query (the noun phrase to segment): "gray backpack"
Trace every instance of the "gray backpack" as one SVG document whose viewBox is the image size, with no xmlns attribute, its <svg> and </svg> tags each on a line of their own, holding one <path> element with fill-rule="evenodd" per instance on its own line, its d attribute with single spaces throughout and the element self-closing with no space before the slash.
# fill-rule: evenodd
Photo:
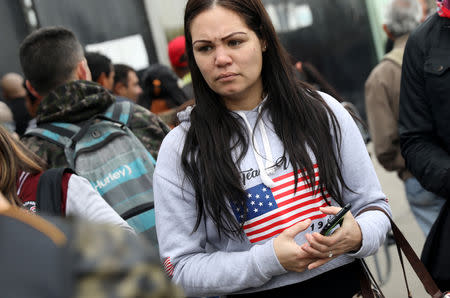
<svg viewBox="0 0 450 298">
<path fill-rule="evenodd" d="M 25 135 L 34 135 L 57 144 L 63 147 L 68 164 L 77 174 L 88 179 L 92 185 L 117 213 L 123 217 L 138 233 L 144 233 L 149 240 L 156 240 L 154 212 L 153 188 L 152 184 L 155 160 L 127 126 L 133 114 L 133 106 L 129 101 L 115 103 L 108 108 L 105 113 L 96 115 L 87 121 L 80 124 L 54 122 L 40 125 L 36 128 L 27 131 Z"/>
</svg>

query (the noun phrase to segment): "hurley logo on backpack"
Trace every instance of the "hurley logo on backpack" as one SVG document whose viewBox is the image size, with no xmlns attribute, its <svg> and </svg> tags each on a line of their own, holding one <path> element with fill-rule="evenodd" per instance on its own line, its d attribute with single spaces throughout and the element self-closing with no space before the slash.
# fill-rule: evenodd
<svg viewBox="0 0 450 298">
<path fill-rule="evenodd" d="M 132 106 L 130 102 L 116 102 L 108 108 L 104 114 L 97 115 L 80 125 L 56 122 L 43 124 L 26 132 L 27 135 L 35 135 L 59 145 L 63 147 L 68 164 L 78 174 L 88 179 L 92 185 L 112 207 L 118 213 L 139 233 L 143 234 L 152 241 L 156 240 L 152 181 L 154 169 L 155 160 L 127 126 L 132 114 Z"/>
</svg>

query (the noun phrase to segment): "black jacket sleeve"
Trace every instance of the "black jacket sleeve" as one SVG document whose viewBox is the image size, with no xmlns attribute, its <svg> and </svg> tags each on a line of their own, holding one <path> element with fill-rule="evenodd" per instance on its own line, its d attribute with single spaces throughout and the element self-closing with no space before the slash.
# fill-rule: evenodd
<svg viewBox="0 0 450 298">
<path fill-rule="evenodd" d="M 450 155 L 440 144 L 439 140 L 436 134 L 431 106 L 431 98 L 432 94 L 427 94 L 425 87 L 425 81 L 424 64 L 426 56 L 423 49 L 425 42 L 412 33 L 407 43 L 403 60 L 400 99 L 399 131 L 402 154 L 405 159 L 407 167 L 420 182 L 424 188 L 446 198 L 450 198 Z"/>
</svg>

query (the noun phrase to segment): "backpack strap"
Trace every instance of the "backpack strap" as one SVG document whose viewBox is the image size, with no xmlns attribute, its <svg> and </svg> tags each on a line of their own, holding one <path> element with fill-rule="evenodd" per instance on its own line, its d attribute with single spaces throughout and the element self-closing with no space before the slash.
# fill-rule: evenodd
<svg viewBox="0 0 450 298">
<path fill-rule="evenodd" d="M 37 136 L 62 147 L 70 147 L 72 143 L 72 137 L 80 132 L 83 127 L 89 127 L 92 123 L 93 120 L 91 120 L 81 126 L 71 123 L 56 122 L 40 124 L 35 128 L 27 129 L 24 135 L 33 136 L 31 135 Z M 134 110 L 132 103 L 127 101 L 116 102 L 109 106 L 102 116 L 111 119 L 116 122 L 120 122 L 128 126 L 132 117 Z M 92 119 L 96 118 L 95 115 Z"/>
<path fill-rule="evenodd" d="M 116 102 L 109 106 L 107 110 L 105 111 L 104 116 L 116 121 L 120 122 L 128 126 L 129 123 L 134 109 L 132 103 L 128 101 L 123 101 L 121 102 Z"/>
<path fill-rule="evenodd" d="M 39 179 L 36 195 L 36 204 L 38 211 L 43 212 L 47 214 L 61 216 L 62 186 L 62 178 L 64 173 L 75 173 L 72 169 L 68 168 L 54 168 L 48 170 L 43 173 Z"/>
<path fill-rule="evenodd" d="M 81 128 L 77 125 L 69 123 L 55 122 L 51 123 L 46 123 L 42 124 L 35 128 L 27 129 L 24 135 L 32 135 L 37 136 L 60 146 L 64 148 L 71 143 L 72 136 L 76 134 Z"/>
</svg>

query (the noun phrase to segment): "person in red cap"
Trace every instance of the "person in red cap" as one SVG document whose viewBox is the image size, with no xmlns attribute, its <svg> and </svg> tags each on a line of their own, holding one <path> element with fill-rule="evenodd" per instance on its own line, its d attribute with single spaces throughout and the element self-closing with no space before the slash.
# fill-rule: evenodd
<svg viewBox="0 0 450 298">
<path fill-rule="evenodd" d="M 187 56 L 185 52 L 185 36 L 178 36 L 170 41 L 168 45 L 168 54 L 172 67 L 174 71 L 180 79 L 180 88 L 185 92 L 186 96 L 190 99 L 194 98 L 191 75 L 190 70 L 188 66 Z"/>
</svg>

